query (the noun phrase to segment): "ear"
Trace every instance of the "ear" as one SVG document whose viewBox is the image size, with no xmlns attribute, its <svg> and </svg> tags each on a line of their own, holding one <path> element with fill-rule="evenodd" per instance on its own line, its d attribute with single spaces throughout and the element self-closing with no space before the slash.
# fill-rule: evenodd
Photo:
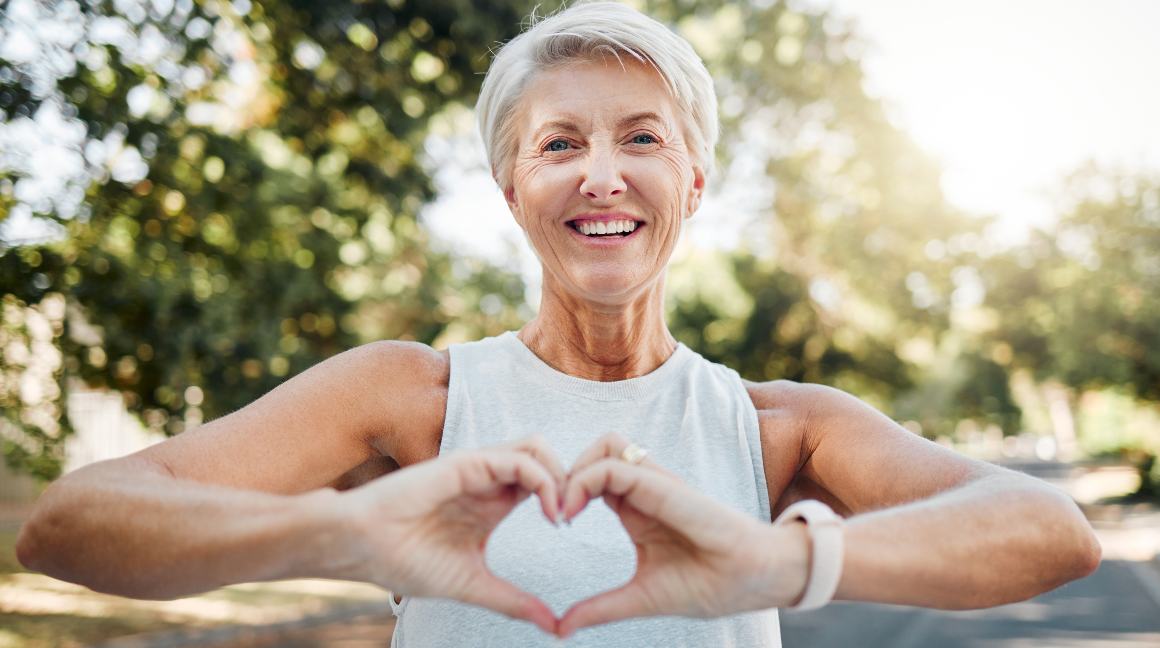
<svg viewBox="0 0 1160 648">
<path fill-rule="evenodd" d="M 698 162 L 693 162 L 693 182 L 689 190 L 687 212 L 685 218 L 690 219 L 700 206 L 706 182 L 704 170 Z"/>
<path fill-rule="evenodd" d="M 520 227 L 524 228 L 522 217 L 518 202 L 515 193 L 514 186 L 510 186 L 504 187 L 499 181 L 498 176 L 493 169 L 492 175 L 497 184 L 501 187 L 505 200 L 513 216 Z"/>
</svg>

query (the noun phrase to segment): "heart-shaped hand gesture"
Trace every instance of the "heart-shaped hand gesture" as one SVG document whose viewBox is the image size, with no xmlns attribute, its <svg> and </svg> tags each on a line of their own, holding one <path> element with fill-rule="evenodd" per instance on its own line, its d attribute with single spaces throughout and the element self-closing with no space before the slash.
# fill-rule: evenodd
<svg viewBox="0 0 1160 648">
<path fill-rule="evenodd" d="M 356 542 L 346 553 L 353 558 L 345 573 L 409 596 L 448 598 L 479 606 L 532 623 L 547 632 L 565 638 L 581 628 L 634 617 L 661 615 L 713 617 L 792 604 L 804 590 L 809 547 L 806 531 L 798 525 L 773 526 L 728 507 L 697 491 L 650 459 L 635 465 L 620 458 L 629 441 L 610 433 L 582 452 L 567 475 L 544 440 L 538 435 L 504 446 L 455 453 L 406 468 L 346 493 L 348 519 L 354 520 Z M 627 584 L 577 603 L 559 620 L 544 602 L 491 572 L 484 559 L 487 540 L 498 524 L 531 493 L 537 494 L 544 514 L 550 521 L 572 520 L 594 499 L 600 496 L 618 516 L 637 549 L 637 572 Z"/>
<path fill-rule="evenodd" d="M 636 465 L 619 458 L 630 442 L 618 434 L 609 434 L 585 451 L 573 465 L 564 490 L 562 514 L 569 521 L 582 511 L 590 500 L 600 496 L 619 517 L 637 549 L 637 571 L 626 585 L 575 604 L 558 623 L 557 634 L 565 638 L 580 628 L 640 616 L 671 615 L 708 618 L 792 604 L 805 589 L 808 543 L 805 529 L 791 525 L 774 527 L 728 507 L 691 488 L 674 475 L 648 459 Z"/>
<path fill-rule="evenodd" d="M 493 574 L 485 563 L 484 549 L 489 536 L 506 516 L 533 492 L 538 495 L 544 515 L 554 521 L 558 519 L 559 494 L 566 475 L 545 442 L 538 435 L 505 446 L 469 451 L 459 451 L 409 467 L 347 492 L 348 518 L 356 527 L 354 547 L 349 549 L 355 564 L 345 570 L 357 579 L 375 583 L 393 592 L 412 596 L 447 598 L 487 608 L 514 618 L 529 621 L 548 633 L 555 633 L 558 619 L 543 601 Z"/>
</svg>

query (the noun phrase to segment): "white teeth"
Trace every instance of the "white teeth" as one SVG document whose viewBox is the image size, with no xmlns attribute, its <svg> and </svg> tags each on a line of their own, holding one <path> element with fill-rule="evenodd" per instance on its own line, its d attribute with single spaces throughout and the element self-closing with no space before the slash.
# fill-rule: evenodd
<svg viewBox="0 0 1160 648">
<path fill-rule="evenodd" d="M 588 235 L 603 234 L 630 233 L 635 230 L 637 225 L 635 221 L 627 220 L 618 220 L 620 221 L 600 222 L 596 222 L 590 221 L 577 223 L 577 228 L 583 234 Z"/>
</svg>

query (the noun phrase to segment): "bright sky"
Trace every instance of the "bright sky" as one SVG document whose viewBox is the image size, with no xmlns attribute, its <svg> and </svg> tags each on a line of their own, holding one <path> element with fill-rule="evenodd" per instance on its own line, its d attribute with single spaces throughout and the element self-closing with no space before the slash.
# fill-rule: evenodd
<svg viewBox="0 0 1160 648">
<path fill-rule="evenodd" d="M 972 211 L 999 213 L 1012 234 L 1029 224 L 1050 222 L 1051 202 L 1043 198 L 1059 178 L 1088 158 L 1124 168 L 1160 168 L 1160 5 L 1154 0 L 855 0 L 820 1 L 859 21 L 864 34 L 876 44 L 865 62 L 871 92 L 884 97 L 894 108 L 903 128 L 945 164 L 943 186 L 949 200 Z"/>
<path fill-rule="evenodd" d="M 790 4 L 798 8 L 831 7 L 838 13 L 856 19 L 871 48 L 864 56 L 868 92 L 885 100 L 892 119 L 944 165 L 943 187 L 949 201 L 969 211 L 1001 215 L 996 235 L 1007 241 L 1019 240 L 1031 225 L 1049 223 L 1054 212 L 1051 191 L 1065 174 L 1090 158 L 1123 168 L 1160 170 L 1160 37 L 1160 0 L 849 0 L 801 0 Z M 426 213 L 431 228 L 461 251 L 482 254 L 502 263 L 518 258 L 525 275 L 534 282 L 538 267 L 481 164 L 474 172 L 442 164 L 436 180 L 445 193 Z M 737 240 L 737 228 L 721 224 L 744 222 L 744 198 L 726 195 L 706 202 L 686 239 L 729 247 Z"/>
</svg>

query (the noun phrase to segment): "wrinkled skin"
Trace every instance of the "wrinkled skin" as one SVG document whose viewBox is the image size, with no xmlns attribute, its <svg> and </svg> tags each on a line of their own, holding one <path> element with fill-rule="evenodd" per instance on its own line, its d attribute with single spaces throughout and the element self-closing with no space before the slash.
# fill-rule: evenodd
<svg viewBox="0 0 1160 648">
<path fill-rule="evenodd" d="M 520 145 L 511 169 L 512 184 L 504 191 L 513 215 L 527 234 L 545 269 L 545 283 L 553 284 L 571 300 L 607 305 L 624 304 L 654 286 L 676 247 L 683 220 L 690 218 L 699 205 L 705 179 L 686 142 L 684 120 L 659 76 L 649 68 L 627 59 L 623 69 L 615 60 L 570 63 L 541 73 L 530 83 L 518 105 L 516 123 L 528 125 L 519 132 Z M 633 244 L 612 252 L 596 254 L 577 245 L 564 221 L 582 212 L 612 210 L 626 212 L 647 224 Z M 629 121 L 625 118 L 652 115 Z"/>
</svg>

